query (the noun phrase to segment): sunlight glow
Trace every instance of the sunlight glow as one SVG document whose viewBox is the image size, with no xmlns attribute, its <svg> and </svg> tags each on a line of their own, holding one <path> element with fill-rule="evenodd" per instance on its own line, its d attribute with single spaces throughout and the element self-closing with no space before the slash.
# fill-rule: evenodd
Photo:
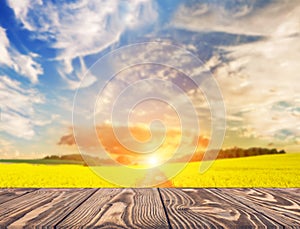
<svg viewBox="0 0 300 229">
<path fill-rule="evenodd" d="M 157 157 L 153 156 L 148 159 L 148 163 L 151 165 L 157 165 L 159 163 L 159 159 Z"/>
</svg>

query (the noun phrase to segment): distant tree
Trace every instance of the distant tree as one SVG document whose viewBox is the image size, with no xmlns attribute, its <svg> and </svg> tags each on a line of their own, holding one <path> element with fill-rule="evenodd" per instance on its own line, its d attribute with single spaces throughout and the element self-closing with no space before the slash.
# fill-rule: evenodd
<svg viewBox="0 0 300 229">
<path fill-rule="evenodd" d="M 60 157 L 56 155 L 52 155 L 48 157 L 48 159 L 57 160 L 61 159 L 60 158 Z"/>
<path fill-rule="evenodd" d="M 286 153 L 285 150 L 281 150 L 277 153 L 280 154 L 285 154 Z"/>
<path fill-rule="evenodd" d="M 238 148 L 239 147 L 235 147 L 233 148 L 222 150 L 212 150 L 208 152 L 211 156 L 209 159 L 212 159 L 212 157 L 216 151 L 219 151 L 217 158 L 218 159 L 230 158 L 243 157 L 253 156 L 271 154 L 282 154 L 287 153 L 283 150 L 279 151 L 276 150 L 278 149 L 270 149 L 266 148 L 254 147 L 246 149 Z M 199 159 L 200 158 L 197 158 L 197 162 Z"/>
</svg>

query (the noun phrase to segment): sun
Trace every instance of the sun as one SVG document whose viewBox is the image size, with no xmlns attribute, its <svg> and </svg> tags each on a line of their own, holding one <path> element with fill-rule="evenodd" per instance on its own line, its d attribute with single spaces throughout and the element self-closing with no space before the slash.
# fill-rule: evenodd
<svg viewBox="0 0 300 229">
<path fill-rule="evenodd" d="M 158 164 L 159 163 L 159 159 L 155 156 L 151 156 L 148 160 L 148 163 L 153 166 Z"/>
</svg>

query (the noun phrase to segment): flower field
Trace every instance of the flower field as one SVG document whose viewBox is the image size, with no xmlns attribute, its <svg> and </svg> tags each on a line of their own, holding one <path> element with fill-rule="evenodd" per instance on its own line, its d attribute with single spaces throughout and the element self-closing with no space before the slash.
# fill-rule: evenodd
<svg viewBox="0 0 300 229">
<path fill-rule="evenodd" d="M 199 163 L 195 162 L 189 163 L 185 169 L 171 180 L 167 183 L 175 187 L 300 187 L 300 154 L 284 154 L 280 155 L 272 155 L 220 160 L 215 161 L 212 167 L 204 174 L 199 174 Z M 107 187 L 116 187 L 116 186 L 100 178 L 89 168 L 81 165 L 61 164 L 39 164 L 17 163 L 0 163 L 0 188 L 15 187 Z"/>
</svg>

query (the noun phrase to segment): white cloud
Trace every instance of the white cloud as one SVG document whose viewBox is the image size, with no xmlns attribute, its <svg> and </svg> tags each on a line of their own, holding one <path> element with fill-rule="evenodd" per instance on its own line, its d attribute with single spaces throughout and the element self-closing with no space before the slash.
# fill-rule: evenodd
<svg viewBox="0 0 300 229">
<path fill-rule="evenodd" d="M 43 74 L 43 70 L 40 64 L 39 64 L 32 59 L 37 55 L 33 53 L 29 53 L 29 55 L 25 55 L 20 53 L 15 49 L 11 47 L 9 40 L 6 34 L 6 32 L 1 26 L 0 28 L 0 64 L 4 65 L 12 69 L 21 75 L 28 78 L 32 83 L 37 83 L 38 81 L 38 76 L 42 74 Z"/>
<path fill-rule="evenodd" d="M 263 8 L 242 7 L 234 14 L 230 14 L 229 10 L 213 4 L 194 6 L 181 5 L 173 18 L 172 26 L 200 32 L 206 31 L 231 33 L 239 35 L 253 35 L 264 36 L 262 40 L 241 45 L 220 47 L 225 51 L 226 62 L 216 54 L 206 65 L 214 71 L 214 75 L 223 93 L 230 126 L 227 128 L 237 130 L 242 137 L 253 137 L 273 142 L 284 142 L 293 144 L 300 139 L 299 117 L 297 113 L 300 106 L 299 83 L 300 35 L 300 5 L 298 1 L 275 1 Z M 282 101 L 289 104 L 289 108 L 282 108 L 276 111 L 271 108 Z"/>
<path fill-rule="evenodd" d="M 37 103 L 38 104 L 44 103 L 44 98 L 37 90 L 33 89 L 23 88 L 20 82 L 11 79 L 6 76 L 0 76 L 0 86 L 1 116 L 1 131 L 9 134 L 13 136 L 22 138 L 27 139 L 31 139 L 35 134 L 34 126 L 41 124 L 41 120 L 36 120 L 36 113 L 34 107 Z"/>
<path fill-rule="evenodd" d="M 1 52 L 0 59 L 0 63 L 10 66 L 14 65 L 13 64 L 13 62 L 10 56 L 8 49 L 9 45 L 9 41 L 6 35 L 6 33 L 4 29 L 0 27 L 0 54 Z"/>
<path fill-rule="evenodd" d="M 11 8 L 13 8 L 16 15 L 18 15 L 18 16 L 22 22 L 25 28 L 31 30 L 33 29 L 29 22 L 28 24 L 26 21 L 28 11 L 35 5 L 41 5 L 42 3 L 42 1 L 38 0 L 23 0 L 21 1 L 8 1 L 9 4 Z"/>
<path fill-rule="evenodd" d="M 242 120 L 239 125 L 248 130 L 241 132 L 244 137 L 248 137 L 252 136 L 262 138 L 271 141 L 277 141 L 293 141 L 300 137 L 299 129 L 297 129 L 297 123 L 299 123 L 299 118 L 297 115 L 297 110 L 300 106 L 299 99 L 299 64 L 297 61 L 300 57 L 300 38 L 271 39 L 253 44 L 244 45 L 225 49 L 231 53 L 227 56 L 232 60 L 230 62 L 221 64 L 217 68 L 214 73 L 223 93 L 227 110 L 230 115 L 240 113 Z M 272 110 L 273 106 L 282 101 L 289 103 L 289 109 Z M 288 130 L 289 138 L 278 138 L 283 130 Z"/>
<path fill-rule="evenodd" d="M 55 4 L 49 1 L 19 1 L 9 0 L 8 3 L 13 10 L 16 16 L 25 28 L 33 32 L 36 38 L 48 41 L 52 47 L 58 50 L 58 54 L 57 59 L 64 62 L 63 69 L 60 68 L 60 72 L 73 89 L 79 79 L 69 81 L 70 74 L 74 71 L 72 62 L 75 58 L 98 53 L 113 44 L 119 41 L 121 34 L 128 28 L 136 28 L 145 25 L 149 25 L 154 23 L 157 17 L 157 13 L 155 9 L 154 3 L 148 0 L 136 0 L 128 2 L 119 0 L 105 1 L 101 1 L 95 0 L 91 1 L 85 0 L 75 1 L 71 3 L 60 2 L 59 4 Z"/>
<path fill-rule="evenodd" d="M 223 93 L 227 110 L 230 114 L 241 112 L 243 120 L 243 126 L 247 126 L 247 136 L 253 136 L 267 139 L 278 138 L 277 140 L 292 141 L 300 137 L 299 129 L 297 129 L 297 123 L 299 123 L 299 118 L 295 112 L 300 107 L 299 98 L 299 73 L 300 67 L 298 61 L 300 58 L 300 37 L 289 37 L 279 38 L 277 37 L 259 42 L 233 47 L 223 48 L 229 52 L 228 57 L 232 60 L 227 63 L 220 64 L 214 72 L 215 76 L 218 81 Z M 273 106 L 282 101 L 289 103 L 290 105 L 289 109 L 281 109 L 278 111 L 271 110 Z M 279 137 L 282 131 L 290 135 L 285 138 Z"/>
<path fill-rule="evenodd" d="M 18 150 L 13 146 L 13 143 L 5 139 L 1 138 L 0 141 L 0 155 L 1 159 L 6 158 L 11 158 L 13 156 L 18 156 L 20 154 Z"/>
<path fill-rule="evenodd" d="M 23 55 L 16 52 L 11 52 L 13 60 L 15 63 L 13 65 L 13 69 L 20 74 L 24 76 L 27 76 L 32 83 L 37 83 L 38 81 L 38 75 L 42 75 L 43 74 L 43 70 L 40 64 L 39 64 L 32 59 L 32 58 L 34 55 L 35 54 Z"/>
<path fill-rule="evenodd" d="M 269 34 L 277 31 L 278 35 L 282 33 L 292 33 L 296 32 L 300 25 L 299 14 L 299 2 L 292 0 L 286 0 L 282 1 L 275 1 L 262 8 L 254 8 L 253 5 L 247 4 L 236 6 L 236 9 L 232 8 L 231 9 L 225 8 L 223 4 L 218 4 L 210 3 L 205 4 L 199 3 L 190 5 L 182 4 L 178 9 L 174 15 L 171 25 L 175 27 L 196 31 L 215 31 L 238 34 L 251 35 L 262 35 L 269 36 Z"/>
<path fill-rule="evenodd" d="M 62 68 L 58 68 L 58 71 L 63 79 L 66 81 L 68 88 L 73 90 L 78 88 L 80 85 L 80 88 L 84 88 L 89 86 L 93 84 L 93 83 L 97 81 L 97 78 L 88 70 L 84 61 L 82 57 L 79 57 L 80 65 L 80 70 L 73 70 L 72 64 L 67 63 L 70 62 L 68 61 L 66 62 L 67 64 L 67 72 L 65 71 L 66 69 Z M 77 76 L 76 77 L 75 79 L 70 79 L 68 76 L 71 72 L 73 76 Z M 84 81 L 82 80 L 85 79 Z"/>
</svg>

